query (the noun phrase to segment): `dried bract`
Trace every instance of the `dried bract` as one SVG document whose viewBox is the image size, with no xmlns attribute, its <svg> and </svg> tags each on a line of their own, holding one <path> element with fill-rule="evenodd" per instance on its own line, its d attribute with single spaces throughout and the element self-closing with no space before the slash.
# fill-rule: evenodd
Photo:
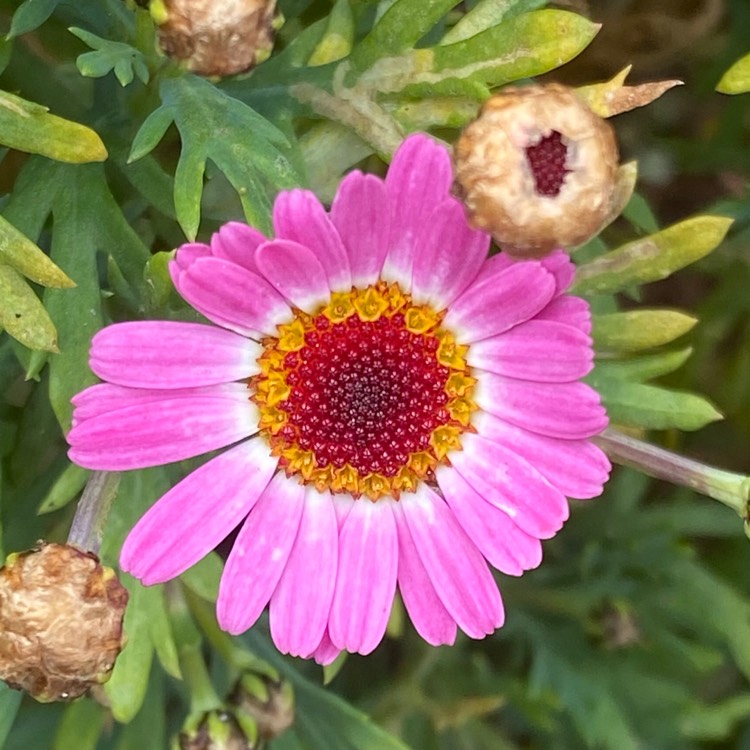
<svg viewBox="0 0 750 750">
<path fill-rule="evenodd" d="M 73 699 L 108 679 L 123 644 L 122 624 L 128 593 L 117 579 L 113 570 L 102 566 L 96 556 L 69 545 L 43 544 L 37 548 L 23 553 L 10 555 L 0 573 L 0 675 L 11 687 L 24 690 L 41 702 Z"/>
<path fill-rule="evenodd" d="M 157 0 L 151 3 L 151 12 L 158 25 L 159 43 L 165 54 L 183 63 L 187 69 L 204 76 L 228 76 L 246 71 L 268 58 L 272 49 L 276 27 L 276 0 L 178 0 Z"/>
<path fill-rule="evenodd" d="M 608 213 L 614 190 L 618 161 L 618 151 L 613 128 L 590 110 L 570 88 L 557 84 L 520 88 L 509 88 L 489 99 L 483 107 L 478 118 L 464 129 L 455 146 L 455 191 L 463 201 L 472 225 L 490 233 L 506 252 L 521 257 L 542 257 L 558 247 L 573 247 L 583 243 L 596 233 Z"/>
</svg>

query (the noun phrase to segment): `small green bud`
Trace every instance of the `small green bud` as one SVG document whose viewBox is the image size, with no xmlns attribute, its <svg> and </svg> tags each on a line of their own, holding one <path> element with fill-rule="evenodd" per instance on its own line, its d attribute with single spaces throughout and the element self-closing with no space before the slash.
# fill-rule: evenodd
<svg viewBox="0 0 750 750">
<path fill-rule="evenodd" d="M 292 687 L 286 680 L 273 678 L 268 675 L 255 672 L 246 672 L 237 683 L 229 699 L 237 709 L 238 716 L 245 715 L 251 717 L 257 725 L 259 737 L 263 740 L 268 740 L 280 735 L 294 723 L 294 695 Z"/>
</svg>

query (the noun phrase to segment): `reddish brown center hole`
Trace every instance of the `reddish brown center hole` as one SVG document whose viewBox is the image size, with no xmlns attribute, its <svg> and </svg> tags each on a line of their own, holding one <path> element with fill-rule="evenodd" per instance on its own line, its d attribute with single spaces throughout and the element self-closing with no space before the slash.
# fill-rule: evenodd
<svg viewBox="0 0 750 750">
<path fill-rule="evenodd" d="M 446 405 L 449 399 L 445 391 L 449 370 L 437 361 L 436 353 L 439 343 L 435 336 L 415 334 L 404 328 L 404 315 L 399 314 L 364 323 L 356 316 L 332 325 L 322 314 L 316 321 L 316 329 L 306 334 L 304 348 L 287 355 L 284 364 L 289 370 L 285 380 L 291 387 L 290 396 L 278 406 L 288 414 L 288 421 L 278 435 L 287 442 L 313 452 L 318 467 L 342 468 L 347 462 L 362 475 L 375 472 L 388 477 L 396 475 L 407 462 L 411 453 L 428 448 L 431 431 L 451 420 Z"/>
<path fill-rule="evenodd" d="M 544 137 L 536 144 L 526 148 L 526 155 L 535 180 L 535 187 L 538 194 L 553 197 L 558 195 L 566 175 L 570 170 L 565 167 L 567 152 L 567 146 L 563 143 L 561 134 L 553 130 L 550 135 Z"/>
</svg>

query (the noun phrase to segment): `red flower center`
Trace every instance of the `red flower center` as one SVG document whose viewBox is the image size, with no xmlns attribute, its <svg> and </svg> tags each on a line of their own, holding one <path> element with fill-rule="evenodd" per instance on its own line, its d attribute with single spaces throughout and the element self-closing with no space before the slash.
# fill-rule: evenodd
<svg viewBox="0 0 750 750">
<path fill-rule="evenodd" d="M 411 453 L 428 448 L 432 431 L 452 419 L 445 406 L 450 401 L 445 389 L 450 370 L 437 361 L 438 339 L 434 336 L 414 333 L 406 329 L 403 314 L 397 313 L 390 317 L 380 317 L 375 322 L 363 321 L 356 315 L 333 325 L 323 314 L 315 318 L 315 330 L 306 334 L 303 349 L 286 355 L 284 364 L 289 370 L 285 381 L 292 387 L 288 398 L 278 406 L 289 415 L 287 425 L 279 433 L 284 439 L 314 453 L 317 466 L 341 468 L 347 463 L 363 475 L 374 472 L 387 477 L 394 476 L 407 462 Z"/>
<path fill-rule="evenodd" d="M 554 130 L 549 135 L 542 138 L 537 144 L 525 148 L 527 158 L 535 180 L 535 187 L 538 194 L 553 197 L 558 195 L 563 184 L 566 174 L 571 171 L 565 167 L 567 152 L 567 146 L 563 143 L 561 134 Z"/>
</svg>

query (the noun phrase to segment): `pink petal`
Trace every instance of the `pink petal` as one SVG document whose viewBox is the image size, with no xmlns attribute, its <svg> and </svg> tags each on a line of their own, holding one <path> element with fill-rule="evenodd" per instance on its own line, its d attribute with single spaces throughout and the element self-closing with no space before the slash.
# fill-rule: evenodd
<svg viewBox="0 0 750 750">
<path fill-rule="evenodd" d="M 468 536 L 488 561 L 501 572 L 511 575 L 521 575 L 524 571 L 535 568 L 540 564 L 542 557 L 542 548 L 539 540 L 520 529 L 507 513 L 488 502 L 475 491 L 458 472 L 451 467 L 441 465 L 436 472 L 437 481 L 448 505 Z"/>
<path fill-rule="evenodd" d="M 321 665 L 326 666 L 332 663 L 340 655 L 341 650 L 336 647 L 331 640 L 327 629 L 313 655 L 315 662 Z"/>
<path fill-rule="evenodd" d="M 340 184 L 331 208 L 331 218 L 345 246 L 351 267 L 352 284 L 359 288 L 365 288 L 378 280 L 388 246 L 391 218 L 391 209 L 385 184 L 377 177 L 354 170 L 346 176 Z"/>
<path fill-rule="evenodd" d="M 133 321 L 111 325 L 99 331 L 93 338 L 90 363 L 91 369 L 101 378 L 115 384 L 139 388 L 161 388 L 172 389 L 219 384 L 246 378 L 259 372 L 257 360 L 263 350 L 258 343 L 225 330 L 211 326 L 177 321 Z"/>
<path fill-rule="evenodd" d="M 487 440 L 475 434 L 464 434 L 462 438 L 463 450 L 450 453 L 450 460 L 455 469 L 475 492 L 508 515 L 520 529 L 537 538 L 551 538 L 561 527 L 570 514 L 565 496 L 539 473 L 533 465 L 517 454 L 501 445 Z"/>
<path fill-rule="evenodd" d="M 257 247 L 268 240 L 259 230 L 239 222 L 227 222 L 211 237 L 211 252 L 215 257 L 230 261 L 256 274 L 259 273 L 254 261 L 254 253 Z"/>
<path fill-rule="evenodd" d="M 571 440 L 554 438 L 541 435 L 517 427 L 486 412 L 477 412 L 472 424 L 479 435 L 504 446 L 524 458 L 532 465 L 551 483 L 568 497 L 583 499 L 596 497 L 601 494 L 612 467 L 604 452 L 588 440 Z"/>
<path fill-rule="evenodd" d="M 445 327 L 452 331 L 460 343 L 470 343 L 499 334 L 533 317 L 548 304 L 554 293 L 555 286 L 554 277 L 537 262 L 525 262 L 512 265 L 493 274 L 488 274 L 481 280 L 471 285 L 451 306 L 444 320 Z"/>
<path fill-rule="evenodd" d="M 264 335 L 276 335 L 276 326 L 292 319 L 291 310 L 282 297 L 260 276 L 229 261 L 213 257 L 198 259 L 185 269 L 172 275 L 176 286 L 182 297 L 210 320 L 222 326 L 247 336 L 257 335 L 258 330 Z"/>
<path fill-rule="evenodd" d="M 395 515 L 398 535 L 398 584 L 404 604 L 415 628 L 423 639 L 434 646 L 446 644 L 452 645 L 455 641 L 457 630 L 456 624 L 439 598 L 415 547 L 405 519 L 401 513 Z"/>
<path fill-rule="evenodd" d="M 447 308 L 468 286 L 476 277 L 485 261 L 490 242 L 489 236 L 483 232 L 471 229 L 467 223 L 464 206 L 451 196 L 438 204 L 421 231 L 417 235 L 411 287 L 415 302 L 429 304 L 434 308 L 440 310 Z"/>
<path fill-rule="evenodd" d="M 67 436 L 70 446 L 69 455 L 72 461 L 87 468 L 114 471 L 150 467 L 187 459 L 231 444 L 256 433 L 258 429 L 258 410 L 250 401 L 247 390 L 241 383 L 239 389 L 229 389 L 225 386 L 212 386 L 203 393 L 186 396 L 178 391 L 162 391 L 160 398 L 151 390 L 127 389 L 120 402 L 122 408 L 92 416 L 76 423 Z"/>
<path fill-rule="evenodd" d="M 549 384 L 525 381 L 485 372 L 477 371 L 474 375 L 478 378 L 473 400 L 482 409 L 520 427 L 551 437 L 574 439 L 590 437 L 599 433 L 607 426 L 607 416 L 598 393 L 586 384 L 578 382 Z"/>
<path fill-rule="evenodd" d="M 565 295 L 552 300 L 548 305 L 535 316 L 535 320 L 545 320 L 573 326 L 587 335 L 590 335 L 592 326 L 590 308 L 587 301 L 576 296 Z"/>
<path fill-rule="evenodd" d="M 263 440 L 251 439 L 228 450 L 204 464 L 176 485 L 156 502 L 138 522 L 125 540 L 120 557 L 120 566 L 147 585 L 164 582 L 178 576 L 213 550 L 243 519 L 253 507 L 270 480 L 277 465 L 277 459 L 270 456 L 268 446 Z"/>
<path fill-rule="evenodd" d="M 461 629 L 473 638 L 482 638 L 502 625 L 504 618 L 503 606 L 498 589 L 482 555 L 465 533 L 444 501 L 424 484 L 420 485 L 415 493 L 403 493 L 396 507 L 396 512 L 403 514 L 416 549 L 442 603 Z"/>
<path fill-rule="evenodd" d="M 305 500 L 305 487 L 294 480 L 287 478 L 283 472 L 278 472 L 268 485 L 242 527 L 228 557 L 220 583 L 217 604 L 217 617 L 221 628 L 234 635 L 245 632 L 254 624 L 271 598 L 286 565 L 299 528 Z"/>
<path fill-rule="evenodd" d="M 386 280 L 398 282 L 404 292 L 410 291 L 416 237 L 422 229 L 434 207 L 448 196 L 453 178 L 450 157 L 446 148 L 427 135 L 416 134 L 407 138 L 395 153 L 386 177 L 386 185 L 393 209 L 389 249 L 381 276 Z"/>
<path fill-rule="evenodd" d="M 193 263 L 200 258 L 212 257 L 210 246 L 200 243 L 186 243 L 178 248 L 170 265 L 170 269 L 175 266 L 180 270 L 186 269 Z"/>
<path fill-rule="evenodd" d="M 315 488 L 307 486 L 300 526 L 285 569 L 271 598 L 270 609 L 270 626 L 274 642 L 281 652 L 307 658 L 315 652 L 327 628 L 336 579 L 338 559 L 338 528 L 330 492 L 319 493 Z"/>
<path fill-rule="evenodd" d="M 330 638 L 337 648 L 365 655 L 373 651 L 383 638 L 391 610 L 396 587 L 398 555 L 397 533 L 392 509 L 393 501 L 383 499 L 377 502 L 361 499 L 354 502 L 340 533 L 338 574 L 329 624 Z"/>
<path fill-rule="evenodd" d="M 555 278 L 556 285 L 555 296 L 558 296 L 567 290 L 573 280 L 575 273 L 575 267 L 571 260 L 569 255 L 563 249 L 559 249 L 544 257 L 540 262 Z"/>
<path fill-rule="evenodd" d="M 311 250 L 323 266 L 328 280 L 328 287 L 335 292 L 348 292 L 351 288 L 352 282 L 348 256 L 342 240 L 317 197 L 310 191 L 299 189 L 280 192 L 274 204 L 273 217 L 276 237 L 281 240 L 290 240 Z"/>
<path fill-rule="evenodd" d="M 517 262 L 505 253 L 501 252 L 487 258 L 483 264 L 475 280 L 475 283 L 484 282 L 486 279 L 493 278 L 503 270 L 513 265 Z"/>
<path fill-rule="evenodd" d="M 579 329 L 560 323 L 534 319 L 521 324 L 501 334 L 472 344 L 467 355 L 467 364 L 498 374 L 525 380 L 560 383 L 580 379 L 592 370 L 594 357 L 591 338 Z"/>
<path fill-rule="evenodd" d="M 313 251 L 301 244 L 288 240 L 274 240 L 260 246 L 256 252 L 255 260 L 261 272 L 271 285 L 275 289 L 292 304 L 310 314 L 316 314 L 319 307 L 326 304 L 330 299 L 330 290 L 326 272 Z"/>
</svg>

